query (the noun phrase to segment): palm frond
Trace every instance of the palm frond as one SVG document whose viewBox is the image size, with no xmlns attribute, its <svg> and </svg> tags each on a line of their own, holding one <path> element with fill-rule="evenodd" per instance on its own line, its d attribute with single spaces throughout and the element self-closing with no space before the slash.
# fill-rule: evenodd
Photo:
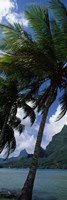
<svg viewBox="0 0 67 200">
<path fill-rule="evenodd" d="M 49 0 L 49 7 L 52 11 L 54 13 L 54 17 L 56 21 L 59 25 L 59 26 L 63 32 L 65 32 L 67 35 L 67 10 L 63 3 L 59 0 Z"/>
<path fill-rule="evenodd" d="M 43 48 L 41 52 L 41 44 L 39 47 L 38 45 L 35 41 L 34 43 L 32 39 L 26 32 L 22 31 L 22 29 L 20 26 L 21 32 L 19 37 L 17 33 L 14 26 L 14 28 L 12 28 L 12 34 L 14 34 L 13 30 L 14 32 L 15 30 L 15 35 L 17 34 L 18 40 L 16 37 L 11 40 L 10 41 L 11 36 L 8 34 L 6 33 L 9 31 L 10 34 L 11 30 L 11 27 L 7 26 L 8 27 L 5 27 L 8 31 L 6 31 L 5 36 L 5 40 L 3 37 L 3 42 L 5 46 L 6 47 L 2 47 L 5 48 L 6 54 L 4 54 L 1 56 L 0 63 L 0 71 L 4 71 L 6 75 L 13 76 L 15 76 L 17 80 L 18 79 L 20 78 L 24 80 L 25 83 L 26 79 L 29 83 L 32 78 L 32 74 L 34 77 L 37 76 L 39 70 L 40 75 L 41 73 L 41 64 L 44 72 L 44 76 L 46 76 L 45 70 L 47 73 L 50 70 L 51 66 L 50 65 L 50 61 L 53 69 L 54 64 L 55 64 L 53 60 L 53 54 L 51 59 L 50 53 L 51 55 L 51 49 L 49 50 L 50 52 L 47 56 L 46 50 L 48 47 L 48 50 L 50 45 L 50 49 L 51 48 L 52 42 L 48 45 L 47 42 L 48 42 L 48 38 L 46 38 L 45 44 L 45 50 L 43 53 Z M 49 36 L 48 35 L 47 32 L 45 37 Z M 20 56 L 19 54 L 20 51 Z M 4 25 L 3 27 L 4 29 Z M 8 44 L 8 48 L 7 46 Z M 49 70 L 48 69 L 49 66 Z M 24 73 L 24 77 L 23 75 Z M 43 36 L 44 38 L 44 35 Z M 42 45 L 42 42 L 41 43 Z M 53 51 L 54 53 L 54 50 Z"/>
<path fill-rule="evenodd" d="M 34 103 L 35 99 L 35 96 L 37 96 L 39 92 L 40 87 L 43 82 L 43 79 L 42 81 L 40 77 L 39 76 L 38 80 L 37 80 L 30 84 L 29 88 L 25 95 L 24 94 L 24 99 L 27 101 L 31 101 L 31 99 Z M 22 94 L 21 97 L 22 99 Z M 45 76 L 44 78 L 46 78 Z"/>
<path fill-rule="evenodd" d="M 46 102 L 48 98 L 51 86 L 50 86 L 44 89 L 43 90 L 41 95 L 39 95 L 36 101 L 35 108 L 37 108 L 37 110 L 39 113 L 42 109 L 42 113 L 46 105 Z"/>
<path fill-rule="evenodd" d="M 1 50 L 5 51 L 10 54 L 11 52 L 13 55 L 13 51 L 14 53 L 18 51 L 16 50 L 21 50 L 22 47 L 22 50 L 24 46 L 25 47 L 30 44 L 31 44 L 32 40 L 29 34 L 27 34 L 27 32 L 23 30 L 23 27 L 19 24 L 15 23 L 12 25 L 8 23 L 7 25 L 0 24 L 1 33 L 5 35 L 1 38 L 0 43 Z"/>
<path fill-rule="evenodd" d="M 14 116 L 12 117 L 10 116 L 8 123 L 12 126 L 10 127 L 17 128 L 18 127 L 21 122 L 21 121 L 18 117 Z"/>
<path fill-rule="evenodd" d="M 56 121 L 60 120 L 65 114 L 67 111 L 67 91 L 65 89 L 65 92 L 61 98 L 60 99 L 61 111 L 59 115 L 60 116 L 58 116 Z"/>
<path fill-rule="evenodd" d="M 64 67 L 63 68 L 63 76 L 65 79 L 67 83 L 67 62 L 66 62 Z"/>
<path fill-rule="evenodd" d="M 25 129 L 25 125 L 20 123 L 17 127 L 17 129 L 20 135 Z"/>
<path fill-rule="evenodd" d="M 56 19 L 52 19 L 50 22 L 52 35 L 54 45 L 56 57 L 58 61 L 64 63 L 65 60 L 67 55 L 67 47 L 66 43 L 67 39 L 67 35 L 62 32 L 55 20 Z"/>
<path fill-rule="evenodd" d="M 49 18 L 49 16 L 47 8 L 45 6 L 41 8 L 39 7 L 32 7 L 28 10 L 25 11 L 26 16 L 29 20 L 31 28 L 32 26 L 35 41 L 38 43 L 39 48 L 41 48 L 41 49 L 44 53 L 45 55 L 49 55 L 48 56 L 51 60 L 54 59 L 55 59 L 54 48 L 52 38 L 50 27 Z"/>
<path fill-rule="evenodd" d="M 33 109 L 34 108 L 32 108 L 27 104 L 25 102 L 23 107 L 25 114 L 26 112 L 26 116 L 22 119 L 24 119 L 29 116 L 31 121 L 31 125 L 34 123 L 35 119 L 35 113 Z"/>
<path fill-rule="evenodd" d="M 17 118 L 16 120 L 17 108 L 17 106 L 16 101 L 12 106 L 10 112 L 10 114 L 8 122 L 11 126 L 16 126 L 18 122 L 19 123 L 20 123 L 20 119 Z"/>
<path fill-rule="evenodd" d="M 4 149 L 3 148 L 4 152 L 4 159 L 7 159 L 10 154 L 13 153 L 16 148 L 16 141 L 14 136 L 11 141 L 6 143 Z"/>
<path fill-rule="evenodd" d="M 7 124 L 6 127 L 3 137 L 2 136 L 1 134 L 0 137 L 0 154 L 4 149 L 5 158 L 7 158 L 8 157 L 10 153 L 14 151 L 16 147 L 16 143 L 14 135 L 14 132 L 12 128 Z"/>
</svg>

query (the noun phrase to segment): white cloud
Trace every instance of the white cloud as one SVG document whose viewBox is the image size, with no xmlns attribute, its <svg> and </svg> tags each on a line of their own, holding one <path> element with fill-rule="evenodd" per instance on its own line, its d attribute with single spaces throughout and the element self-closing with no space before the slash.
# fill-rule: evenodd
<svg viewBox="0 0 67 200">
<path fill-rule="evenodd" d="M 61 110 L 61 106 L 58 106 L 57 110 L 56 110 L 55 114 L 52 115 L 49 119 L 49 123 L 46 123 L 44 131 L 44 135 L 46 136 L 46 144 L 50 143 L 48 142 L 51 141 L 53 135 L 54 135 L 60 132 L 64 125 L 66 124 L 67 126 L 67 112 L 65 115 L 62 119 L 56 122 L 56 120 Z"/>
<path fill-rule="evenodd" d="M 34 149 L 36 139 L 36 135 L 37 135 L 39 128 L 39 124 L 37 119 L 32 127 L 30 127 L 30 120 L 31 119 L 27 118 L 24 120 L 25 128 L 26 126 L 24 133 L 23 132 L 19 138 L 19 134 L 17 133 L 18 135 L 16 137 L 17 141 L 17 150 L 15 151 L 19 152 L 19 150 L 23 150 L 21 149 L 26 148 L 29 153 L 32 153 Z M 52 115 L 49 119 L 49 123 L 46 123 L 44 131 L 44 135 L 43 140 L 45 136 L 45 140 L 42 141 L 42 144 L 43 148 L 46 148 L 47 144 L 51 141 L 53 135 L 54 135 L 61 131 L 61 130 L 66 123 L 67 125 L 67 114 L 60 120 L 56 122 L 55 121 L 60 112 L 61 108 L 59 105 L 55 113 L 55 114 Z M 21 120 L 24 116 L 24 111 L 22 109 L 18 109 L 18 111 L 17 116 L 21 118 Z M 31 106 L 32 106 L 31 102 L 30 105 Z M 16 135 L 16 133 L 14 134 Z M 23 120 L 22 121 L 23 123 Z"/>
<path fill-rule="evenodd" d="M 10 14 L 8 13 L 15 9 L 17 9 L 17 5 L 15 0 L 5 0 L 7 1 L 3 0 L 0 0 L 0 23 L 2 20 L 4 16 L 5 18 L 7 14 Z"/>
<path fill-rule="evenodd" d="M 28 25 L 28 21 L 25 16 L 24 13 L 20 13 L 16 12 L 18 11 L 18 6 L 16 0 L 0 0 L 0 22 L 3 22 L 4 19 L 8 21 L 9 23 L 13 24 L 14 23 L 18 23 L 23 24 L 23 26 L 27 27 Z"/>
<path fill-rule="evenodd" d="M 21 118 L 23 124 L 25 124 L 25 131 L 19 136 L 18 130 L 17 132 L 15 129 L 15 135 L 17 146 L 17 147 L 14 153 L 11 154 L 11 156 L 15 156 L 19 155 L 20 151 L 24 149 L 25 149 L 29 152 L 27 153 L 33 153 L 36 140 L 36 138 L 39 128 L 38 117 L 37 119 L 32 127 L 30 125 L 30 120 L 28 116 L 24 121 L 23 118 L 25 115 L 23 110 L 22 109 L 18 109 L 17 116 Z M 67 125 L 67 114 L 59 121 L 55 122 L 56 118 L 60 112 L 61 107 L 59 105 L 55 113 L 56 114 L 54 114 L 49 118 L 49 122 L 47 123 L 46 123 L 44 131 L 44 134 L 42 142 L 42 147 L 45 148 L 46 148 L 47 144 L 51 141 L 53 135 L 54 135 L 61 131 L 61 130 L 66 123 Z M 29 105 L 32 106 L 31 101 Z"/>
<path fill-rule="evenodd" d="M 28 27 L 28 21 L 25 16 L 23 12 L 23 14 L 21 13 L 17 14 L 19 13 L 14 12 L 10 12 L 10 13 L 6 15 L 6 19 L 9 23 L 13 24 L 16 23 L 20 23 L 21 26 L 23 23 L 23 26 Z"/>
<path fill-rule="evenodd" d="M 19 152 L 24 149 L 26 149 L 28 153 L 33 153 L 34 148 L 36 139 L 36 136 L 38 124 L 37 125 L 36 120 L 33 126 L 31 126 L 30 118 L 28 116 L 27 118 L 23 120 L 23 118 L 25 115 L 24 111 L 22 110 L 24 109 L 19 109 L 18 107 L 17 117 L 18 117 L 23 121 L 21 122 L 25 125 L 25 129 L 23 133 L 19 136 L 18 130 L 17 132 L 15 129 L 15 135 L 17 147 L 14 153 L 10 156 L 12 156 L 12 155 L 15 156 L 19 155 Z M 33 104 L 29 103 L 30 106 Z"/>
<path fill-rule="evenodd" d="M 33 151 L 35 144 L 35 138 L 33 134 L 29 135 L 29 132 L 28 134 L 27 130 L 19 136 L 20 135 L 15 132 L 15 136 L 17 134 L 16 138 L 17 146 L 17 147 L 14 153 L 14 154 L 16 157 L 17 153 L 18 155 L 21 150 L 26 149 L 29 154 L 30 152 L 33 153 Z"/>
</svg>

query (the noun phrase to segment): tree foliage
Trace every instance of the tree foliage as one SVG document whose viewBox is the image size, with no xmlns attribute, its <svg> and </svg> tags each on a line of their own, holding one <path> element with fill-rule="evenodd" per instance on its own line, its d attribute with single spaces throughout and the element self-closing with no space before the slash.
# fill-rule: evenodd
<svg viewBox="0 0 67 200">
<path fill-rule="evenodd" d="M 53 85 L 55 89 L 51 101 L 51 105 L 55 100 L 58 94 L 58 90 L 62 91 L 60 100 L 61 106 L 61 111 L 60 116 L 58 119 L 62 117 L 66 113 L 67 109 L 67 44 L 67 11 L 65 7 L 62 2 L 58 0 L 50 1 L 47 9 L 44 5 L 42 8 L 38 7 L 32 7 L 28 9 L 25 13 L 31 27 L 33 31 L 33 35 L 31 36 L 25 31 L 24 31 L 23 27 L 18 24 L 11 25 L 11 24 L 4 25 L 0 24 L 0 28 L 3 34 L 3 37 L 0 42 L 0 46 L 3 53 L 0 57 L 0 72 L 4 72 L 6 76 L 7 82 L 6 80 L 4 85 L 2 82 L 2 86 L 0 94 L 1 98 L 0 106 L 6 114 L 6 109 L 10 103 L 10 101 L 13 102 L 11 106 L 10 115 L 11 117 L 10 122 L 12 127 L 12 123 L 16 124 L 16 119 L 14 118 L 16 115 L 17 107 L 23 107 L 27 117 L 29 114 L 32 124 L 35 119 L 35 115 L 32 108 L 26 102 L 32 100 L 34 103 L 34 109 L 37 108 L 37 111 L 43 113 L 46 106 L 52 85 Z M 50 19 L 49 12 L 49 7 L 53 13 L 53 17 Z M 17 84 L 17 87 L 14 87 L 14 83 Z M 10 85 L 8 80 L 8 79 L 10 80 Z M 3 102 L 5 97 L 5 103 Z M 21 131 L 21 125 L 20 128 Z M 5 94 L 4 92 L 5 89 Z"/>
</svg>

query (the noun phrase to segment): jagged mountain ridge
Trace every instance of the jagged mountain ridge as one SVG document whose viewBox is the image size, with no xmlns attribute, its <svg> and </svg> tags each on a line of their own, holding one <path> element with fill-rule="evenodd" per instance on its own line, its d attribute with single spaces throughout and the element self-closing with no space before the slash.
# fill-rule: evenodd
<svg viewBox="0 0 67 200">
<path fill-rule="evenodd" d="M 15 157 L 11 157 L 5 160 L 5 159 L 0 158 L 0 163 L 3 163 L 1 162 L 6 163 L 7 163 L 19 161 L 24 158 L 30 158 L 34 155 L 32 154 L 27 153 L 26 149 L 24 149 L 20 152 L 19 156 Z M 46 153 L 44 149 L 41 147 L 40 154 L 40 158 L 46 157 Z"/>
<path fill-rule="evenodd" d="M 26 150 L 24 149 L 20 152 L 19 156 L 15 157 L 11 157 L 5 160 L 5 159 L 0 158 L 0 163 L 3 162 L 3 163 L 7 163 L 13 161 L 13 162 L 18 160 L 18 161 L 22 159 L 23 158 L 28 157 L 28 154 Z"/>
</svg>

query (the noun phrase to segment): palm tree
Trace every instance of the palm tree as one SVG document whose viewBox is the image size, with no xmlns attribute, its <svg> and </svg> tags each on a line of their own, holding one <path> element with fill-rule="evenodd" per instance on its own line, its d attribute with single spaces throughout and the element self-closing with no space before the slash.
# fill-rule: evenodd
<svg viewBox="0 0 67 200">
<path fill-rule="evenodd" d="M 1 122 L 1 130 L 0 139 L 1 147 L 0 152 L 2 151 L 5 145 L 5 142 L 3 143 L 4 145 L 2 145 L 2 141 L 4 140 L 4 134 L 6 134 L 5 130 L 9 120 L 9 118 L 11 118 L 9 126 L 14 126 L 13 128 L 15 128 L 15 120 L 16 122 L 15 116 L 16 118 L 17 107 L 23 107 L 24 111 L 25 111 L 26 115 L 25 117 L 29 116 L 31 120 L 32 125 L 35 119 L 35 114 L 33 110 L 27 103 L 28 100 L 25 96 L 29 90 L 31 83 L 35 84 L 35 80 L 37 81 L 38 79 L 42 82 L 38 76 L 37 75 L 37 69 L 36 72 L 32 66 L 31 67 L 32 61 L 32 57 L 35 53 L 35 44 L 32 40 L 30 36 L 23 30 L 23 27 L 18 24 L 11 25 L 11 24 L 4 25 L 0 24 L 0 27 L 2 31 L 4 37 L 1 38 L 0 45 L 1 49 L 3 53 L 0 56 L 0 73 L 2 73 L 2 76 L 0 86 L 1 86 L 0 91 L 0 100 L 1 98 L 0 107 L 1 111 L 0 115 L 3 119 Z M 22 130 L 21 124 L 20 126 L 16 127 L 20 130 Z M 31 55 L 32 47 L 33 45 L 33 55 Z M 11 151 L 12 150 L 10 150 L 7 155 L 8 156 Z M 4 117 L 2 117 L 2 113 L 4 113 Z M 5 75 L 5 80 L 2 80 L 2 78 L 4 78 Z M 9 145 L 8 144 L 8 148 L 9 150 Z M 34 67 L 34 62 L 33 65 Z M 5 98 L 5 102 L 4 100 Z"/>
<path fill-rule="evenodd" d="M 31 57 L 32 62 L 32 66 L 34 65 L 35 70 L 35 74 L 36 74 L 38 70 L 38 76 L 42 77 L 37 82 L 35 79 L 34 83 L 30 83 L 30 90 L 25 97 L 29 99 L 33 99 L 35 103 L 35 108 L 37 108 L 39 112 L 40 111 L 41 111 L 42 117 L 36 143 L 33 157 L 31 166 L 26 180 L 22 189 L 20 197 L 17 199 L 22 200 L 31 200 L 32 198 L 32 192 L 36 173 L 38 162 L 38 160 L 40 149 L 43 133 L 44 128 L 48 112 L 50 107 L 55 100 L 57 96 L 58 92 L 58 90 L 62 91 L 61 94 L 60 102 L 61 106 L 61 112 L 59 116 L 58 115 L 58 120 L 62 118 L 66 112 L 67 110 L 67 79 L 66 81 L 67 75 L 67 46 L 66 48 L 67 40 L 67 11 L 65 7 L 61 1 L 57 0 L 51 1 L 53 0 L 51 0 L 49 5 L 52 10 L 54 15 L 52 19 L 50 17 L 49 19 L 49 14 L 48 10 L 44 6 L 43 8 L 37 7 L 33 7 L 26 11 L 26 15 L 33 31 L 35 48 L 33 44 L 32 48 Z M 45 83 L 47 81 L 48 85 L 46 89 L 45 88 Z"/>
<path fill-rule="evenodd" d="M 29 116 L 31 120 L 31 123 L 32 125 L 35 119 L 35 114 L 33 110 L 27 103 L 27 99 L 24 100 L 24 93 L 25 95 L 28 89 L 28 85 L 30 85 L 30 83 L 34 81 L 34 76 L 32 79 L 31 66 L 30 68 L 27 60 L 26 62 L 26 56 L 29 57 L 28 50 L 27 50 L 29 47 L 30 45 L 30 51 L 31 53 L 32 46 L 32 42 L 30 36 L 23 30 L 23 26 L 21 26 L 18 24 L 11 25 L 11 24 L 4 25 L 0 24 L 0 27 L 4 37 L 2 37 L 0 43 L 0 47 L 3 53 L 0 56 L 0 73 L 2 73 L 2 77 L 0 80 L 0 100 L 1 98 L 0 105 L 1 114 L 0 112 L 0 118 L 2 118 L 1 125 L 0 123 L 1 128 L 0 141 L 0 152 L 2 151 L 4 147 L 7 142 L 5 141 L 7 140 L 9 139 L 10 135 L 8 136 L 6 140 L 4 140 L 4 133 L 6 136 L 6 128 L 8 125 L 14 128 L 17 128 L 21 133 L 24 127 L 25 126 L 22 126 L 16 117 L 17 109 L 18 107 L 22 107 L 27 115 L 25 117 Z M 10 149 L 10 151 L 8 151 L 7 156 L 8 156 L 11 151 L 11 149 L 8 147 L 11 146 L 11 143 L 8 143 L 7 149 L 9 150 Z M 3 80 L 3 79 L 5 75 L 5 80 Z M 5 114 L 4 115 L 4 116 L 1 115 Z M 5 102 L 4 100 L 5 98 Z"/>
<path fill-rule="evenodd" d="M 44 7 L 42 8 L 33 7 L 29 9 L 31 10 L 26 11 L 26 15 L 28 18 L 31 26 L 33 30 L 33 37 L 30 37 L 27 33 L 23 31 L 22 27 L 21 26 L 17 24 L 6 26 L 1 25 L 1 27 L 4 31 L 5 35 L 7 35 L 6 40 L 4 36 L 4 38 L 1 49 L 2 47 L 6 53 L 3 57 L 4 58 L 3 60 L 1 56 L 0 65 L 0 70 L 6 74 L 7 76 L 11 77 L 11 73 L 12 71 L 12 76 L 15 76 L 21 84 L 22 89 L 26 90 L 26 92 L 24 96 L 24 101 L 29 100 L 27 101 L 31 100 L 35 102 L 35 108 L 42 113 L 42 117 L 39 130 L 35 147 L 34 153 L 30 170 L 20 196 L 19 199 L 22 200 L 31 200 L 32 198 L 32 193 L 38 162 L 38 160 L 40 148 L 42 137 L 47 115 L 50 107 L 55 100 L 58 92 L 58 89 L 62 90 L 61 94 L 62 96 L 60 100 L 61 106 L 62 104 L 61 110 L 62 110 L 60 115 L 58 119 L 60 119 L 65 113 L 67 109 L 67 93 L 66 89 L 67 81 L 66 83 L 67 74 L 67 70 L 66 66 L 67 62 L 67 49 L 66 45 L 67 41 L 67 22 L 67 12 L 65 6 L 58 0 L 50 1 L 50 8 L 54 11 L 54 15 L 52 19 L 49 18 L 49 14 L 48 9 Z M 45 84 L 46 80 L 48 84 L 47 88 L 45 88 Z"/>
<path fill-rule="evenodd" d="M 30 65 L 28 63 L 30 51 L 32 50 L 32 44 L 31 37 L 24 31 L 23 27 L 16 23 L 13 25 L 7 23 L 7 25 L 0 24 L 0 28 L 2 33 L 2 37 L 0 41 L 0 48 L 2 51 L 3 52 L 0 57 L 0 72 L 4 72 L 5 75 L 13 78 L 13 76 L 16 80 L 18 79 L 21 83 L 21 79 L 23 81 L 22 85 L 23 83 L 22 90 L 23 88 L 23 87 L 29 84 L 32 78 L 32 75 L 30 69 Z M 28 60 L 25 58 L 28 57 Z M 27 50 L 30 49 L 29 51 Z"/>
<path fill-rule="evenodd" d="M 10 153 L 11 153 L 15 150 L 16 146 L 16 143 L 14 135 L 14 130 L 15 128 L 19 131 L 20 135 L 24 129 L 24 125 L 22 124 L 20 119 L 16 116 L 17 112 L 17 108 L 23 108 L 26 114 L 26 117 L 29 116 L 31 120 L 31 123 L 32 125 L 35 119 L 35 114 L 33 110 L 25 101 L 22 94 L 18 92 L 21 92 L 21 90 L 19 90 L 17 81 L 9 79 L 3 80 L 3 78 L 0 78 L 0 109 L 0 154 L 3 150 L 5 146 L 5 154 L 6 158 L 8 157 Z"/>
</svg>

